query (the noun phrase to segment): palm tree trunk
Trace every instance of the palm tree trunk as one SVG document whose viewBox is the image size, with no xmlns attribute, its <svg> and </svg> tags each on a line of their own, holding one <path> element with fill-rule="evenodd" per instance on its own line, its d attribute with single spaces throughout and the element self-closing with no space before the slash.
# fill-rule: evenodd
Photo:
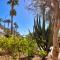
<svg viewBox="0 0 60 60">
<path fill-rule="evenodd" d="M 9 21 L 8 23 L 8 29 L 9 27 Z"/>
<path fill-rule="evenodd" d="M 4 23 L 4 32 L 5 30 L 5 21 Z"/>
<path fill-rule="evenodd" d="M 0 25 L 1 27 L 1 23 L 0 21 Z"/>
<path fill-rule="evenodd" d="M 11 34 L 13 34 L 13 13 L 12 11 L 11 20 Z M 12 10 L 13 12 L 14 4 L 13 6 L 14 0 L 12 0 L 11 12 Z"/>
<path fill-rule="evenodd" d="M 11 34 L 13 34 L 13 16 L 11 16 Z"/>
<path fill-rule="evenodd" d="M 17 27 L 16 30 L 15 35 L 17 35 Z"/>
</svg>

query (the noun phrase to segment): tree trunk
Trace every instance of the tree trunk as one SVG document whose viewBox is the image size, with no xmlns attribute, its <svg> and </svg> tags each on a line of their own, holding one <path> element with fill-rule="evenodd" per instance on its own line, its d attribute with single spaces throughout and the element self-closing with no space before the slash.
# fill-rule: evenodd
<svg viewBox="0 0 60 60">
<path fill-rule="evenodd" d="M 58 36 L 59 26 L 58 27 L 59 23 L 58 20 L 60 19 L 59 14 L 59 4 L 58 0 L 52 0 L 53 6 L 52 7 L 54 10 L 54 18 L 53 16 L 54 21 L 53 24 L 54 22 L 53 29 L 53 54 L 52 52 L 53 55 L 52 60 L 58 60 L 59 48 Z"/>
<path fill-rule="evenodd" d="M 13 34 L 13 14 L 11 15 L 11 34 Z M 12 0 L 11 10 L 13 11 L 14 5 L 13 4 L 14 3 L 14 0 Z M 14 13 L 12 12 L 12 13 Z"/>
<path fill-rule="evenodd" d="M 5 31 L 5 21 L 4 23 L 4 33 Z"/>
<path fill-rule="evenodd" d="M 13 16 L 11 16 L 11 34 L 13 34 Z"/>
<path fill-rule="evenodd" d="M 53 53 L 52 60 L 58 60 L 59 48 L 58 37 L 58 29 L 54 23 L 53 32 L 53 51 L 52 55 Z"/>
<path fill-rule="evenodd" d="M 8 23 L 8 29 L 9 27 L 9 21 Z"/>
</svg>

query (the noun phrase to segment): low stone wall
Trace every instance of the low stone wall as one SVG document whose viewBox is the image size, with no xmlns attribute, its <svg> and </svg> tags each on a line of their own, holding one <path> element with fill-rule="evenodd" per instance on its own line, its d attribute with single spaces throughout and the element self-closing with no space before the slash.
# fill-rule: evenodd
<svg viewBox="0 0 60 60">
<path fill-rule="evenodd" d="M 0 55 L 0 60 L 15 60 L 11 57 L 13 56 L 6 55 L 2 55 L 1 57 Z M 29 60 L 28 57 L 20 58 L 17 57 L 17 60 Z"/>
<path fill-rule="evenodd" d="M 0 56 L 0 60 L 13 60 L 11 56 L 6 55 L 4 56 Z"/>
<path fill-rule="evenodd" d="M 24 58 L 17 58 L 17 60 L 42 60 L 39 56 L 30 57 L 28 58 L 28 57 L 24 57 Z M 0 60 L 15 60 L 11 56 L 8 55 L 0 56 Z M 30 58 L 30 59 L 29 59 Z"/>
</svg>

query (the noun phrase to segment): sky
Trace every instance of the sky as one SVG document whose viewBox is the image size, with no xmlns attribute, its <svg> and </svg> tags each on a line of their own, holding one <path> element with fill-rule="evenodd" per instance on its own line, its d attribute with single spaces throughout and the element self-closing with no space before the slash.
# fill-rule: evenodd
<svg viewBox="0 0 60 60">
<path fill-rule="evenodd" d="M 26 3 L 25 4 L 24 0 L 19 0 L 19 3 L 16 7 L 15 5 L 15 9 L 17 13 L 16 17 L 15 15 L 14 18 L 14 22 L 17 22 L 18 26 L 19 26 L 18 31 L 21 35 L 27 35 L 29 33 L 29 29 L 32 33 L 33 31 L 33 25 L 34 17 L 31 11 L 30 13 L 25 7 Z M 0 0 L 0 18 L 6 19 L 10 19 L 10 5 L 7 4 L 7 1 L 9 0 Z M 6 26 L 7 26 L 7 25 L 6 24 Z"/>
</svg>

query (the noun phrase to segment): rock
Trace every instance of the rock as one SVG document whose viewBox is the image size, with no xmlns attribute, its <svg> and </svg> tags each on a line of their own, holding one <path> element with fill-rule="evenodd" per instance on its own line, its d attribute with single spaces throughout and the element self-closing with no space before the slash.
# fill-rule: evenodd
<svg viewBox="0 0 60 60">
<path fill-rule="evenodd" d="M 31 59 L 34 60 L 42 60 L 42 58 L 40 56 L 36 55 Z"/>
</svg>

